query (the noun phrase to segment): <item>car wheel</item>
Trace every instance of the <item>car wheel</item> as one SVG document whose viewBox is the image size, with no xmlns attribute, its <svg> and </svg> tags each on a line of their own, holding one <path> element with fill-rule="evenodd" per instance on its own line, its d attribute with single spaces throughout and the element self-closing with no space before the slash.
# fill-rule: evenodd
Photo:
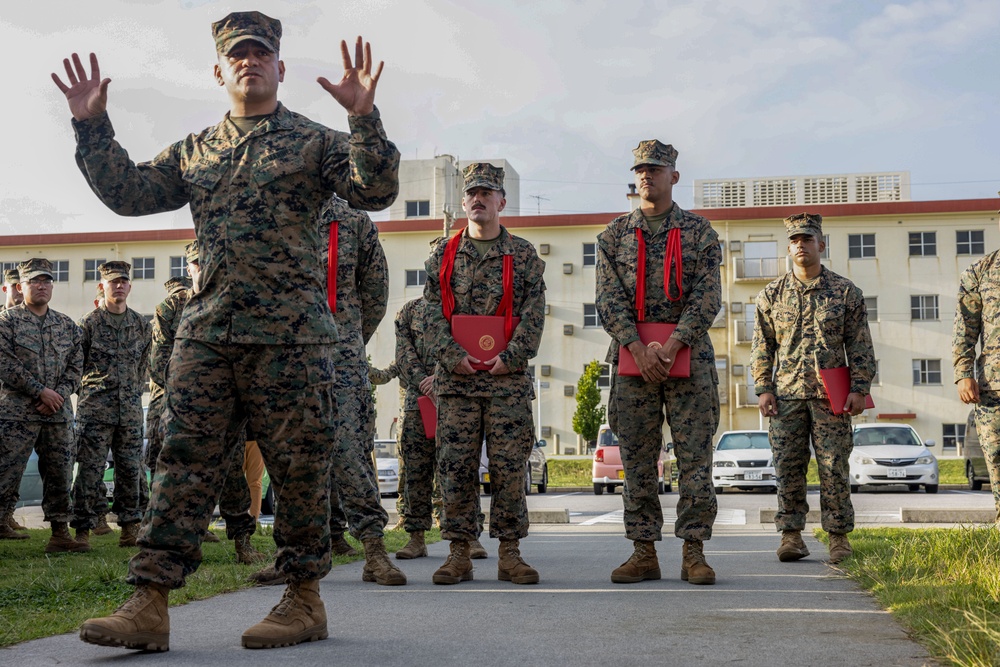
<svg viewBox="0 0 1000 667">
<path fill-rule="evenodd" d="M 933 493 L 937 493 L 939 487 L 936 483 L 932 485 L 925 485 L 925 492 L 933 494 Z"/>
<path fill-rule="evenodd" d="M 600 483 L 594 483 L 593 488 L 594 486 L 594 494 L 597 495 L 602 495 L 604 492 L 604 485 Z"/>
<path fill-rule="evenodd" d="M 548 480 L 547 463 L 543 469 L 543 476 L 542 480 L 538 485 L 538 494 L 544 494 L 547 492 Z"/>
<path fill-rule="evenodd" d="M 668 493 L 672 492 L 672 482 L 670 481 L 666 481 L 665 479 L 664 485 L 664 489 L 666 493 Z"/>
<path fill-rule="evenodd" d="M 975 472 L 971 462 L 966 462 L 966 472 L 969 490 L 980 491 L 982 488 L 982 481 L 977 481 L 975 478 Z"/>
<path fill-rule="evenodd" d="M 273 487 L 269 484 L 266 494 L 263 496 L 261 504 L 261 515 L 274 515 L 274 494 Z"/>
<path fill-rule="evenodd" d="M 662 495 L 663 494 L 665 493 L 665 485 L 663 481 L 658 482 L 658 494 Z"/>
<path fill-rule="evenodd" d="M 850 485 L 850 491 L 852 494 L 861 492 L 860 491 L 860 486 L 858 485 L 852 485 L 854 484 Z"/>
<path fill-rule="evenodd" d="M 525 495 L 530 495 L 532 491 L 532 478 L 531 476 L 530 463 L 525 472 Z"/>
<path fill-rule="evenodd" d="M 487 495 L 491 495 L 491 484 L 487 483 L 483 483 L 483 494 Z"/>
</svg>

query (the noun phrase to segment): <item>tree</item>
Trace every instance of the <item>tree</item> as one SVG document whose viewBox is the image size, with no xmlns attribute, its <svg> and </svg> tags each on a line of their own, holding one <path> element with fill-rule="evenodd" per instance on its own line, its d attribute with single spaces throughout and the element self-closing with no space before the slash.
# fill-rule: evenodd
<svg viewBox="0 0 1000 667">
<path fill-rule="evenodd" d="M 605 422 L 606 408 L 600 405 L 601 401 L 601 394 L 598 385 L 598 380 L 601 374 L 601 365 L 598 360 L 593 360 L 586 367 L 583 374 L 578 382 L 576 395 L 577 407 L 572 420 L 573 430 L 582 437 L 589 447 L 593 445 L 597 438 L 600 426 Z"/>
</svg>

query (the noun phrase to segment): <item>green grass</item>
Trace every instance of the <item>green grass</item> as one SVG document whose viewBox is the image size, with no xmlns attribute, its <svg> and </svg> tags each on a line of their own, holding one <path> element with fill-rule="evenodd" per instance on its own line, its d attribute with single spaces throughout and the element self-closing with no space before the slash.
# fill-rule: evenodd
<svg viewBox="0 0 1000 667">
<path fill-rule="evenodd" d="M 592 485 L 592 460 L 582 460 L 573 459 L 565 460 L 557 460 L 549 459 L 547 463 L 549 476 L 549 485 L 555 487 L 576 487 L 583 486 L 588 487 Z"/>
<path fill-rule="evenodd" d="M 977 667 L 1000 666 L 1000 531 L 991 526 L 954 529 L 905 529 L 873 528 L 859 529 L 850 534 L 854 555 L 839 565 L 852 578 L 871 591 L 881 605 L 890 611 L 901 624 L 936 657 L 948 664 Z M 826 535 L 817 530 L 817 536 L 825 540 Z"/>
<path fill-rule="evenodd" d="M 44 554 L 44 546 L 50 534 L 48 530 L 31 530 L 29 541 L 0 541 L 0 648 L 25 641 L 73 631 L 88 618 L 108 615 L 130 596 L 133 587 L 124 582 L 128 560 L 137 550 L 117 547 L 118 534 L 91 537 L 92 551 L 84 554 Z M 233 544 L 220 532 L 221 542 L 202 545 L 203 561 L 198 571 L 188 578 L 186 586 L 170 593 L 171 606 L 251 587 L 246 577 L 262 566 L 236 565 Z M 275 548 L 269 527 L 253 535 L 252 544 L 273 559 Z M 386 551 L 394 552 L 404 546 L 409 536 L 400 530 L 385 532 Z M 362 559 L 361 555 L 353 557 L 333 556 L 334 566 Z M 428 543 L 440 541 L 440 530 L 432 530 L 425 535 Z M 361 546 L 351 538 L 347 538 L 361 552 Z"/>
<path fill-rule="evenodd" d="M 965 472 L 965 464 L 964 459 L 948 459 L 946 460 L 939 460 L 939 484 L 946 485 L 962 485 L 967 483 Z M 807 485 L 819 485 L 819 480 L 816 462 L 813 458 L 809 463 L 807 471 Z"/>
</svg>

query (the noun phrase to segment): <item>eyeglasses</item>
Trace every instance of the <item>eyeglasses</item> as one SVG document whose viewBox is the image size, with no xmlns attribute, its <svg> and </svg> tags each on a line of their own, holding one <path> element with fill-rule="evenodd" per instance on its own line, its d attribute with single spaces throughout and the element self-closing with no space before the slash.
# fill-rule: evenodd
<svg viewBox="0 0 1000 667">
<path fill-rule="evenodd" d="M 34 286 L 51 286 L 53 282 L 52 278 L 45 277 L 47 278 L 35 278 L 28 280 L 28 283 Z"/>
</svg>

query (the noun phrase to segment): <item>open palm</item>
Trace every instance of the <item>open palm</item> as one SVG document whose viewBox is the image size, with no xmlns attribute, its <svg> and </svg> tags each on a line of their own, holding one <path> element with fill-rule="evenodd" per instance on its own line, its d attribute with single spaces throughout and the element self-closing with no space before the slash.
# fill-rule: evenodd
<svg viewBox="0 0 1000 667">
<path fill-rule="evenodd" d="M 98 61 L 94 53 L 90 54 L 91 75 L 88 77 L 78 54 L 72 53 L 72 65 L 68 58 L 63 61 L 69 83 L 65 84 L 56 73 L 52 73 L 52 79 L 60 90 L 66 97 L 71 113 L 76 120 L 84 120 L 104 112 L 107 106 L 107 91 L 110 79 L 101 79 Z"/>
<path fill-rule="evenodd" d="M 365 116 L 373 111 L 375 91 L 384 63 L 380 61 L 373 74 L 372 69 L 371 45 L 358 36 L 355 46 L 355 57 L 353 65 L 346 41 L 341 42 L 344 71 L 343 77 L 339 83 L 334 84 L 324 77 L 320 77 L 316 80 L 333 98 L 353 116 Z"/>
</svg>

